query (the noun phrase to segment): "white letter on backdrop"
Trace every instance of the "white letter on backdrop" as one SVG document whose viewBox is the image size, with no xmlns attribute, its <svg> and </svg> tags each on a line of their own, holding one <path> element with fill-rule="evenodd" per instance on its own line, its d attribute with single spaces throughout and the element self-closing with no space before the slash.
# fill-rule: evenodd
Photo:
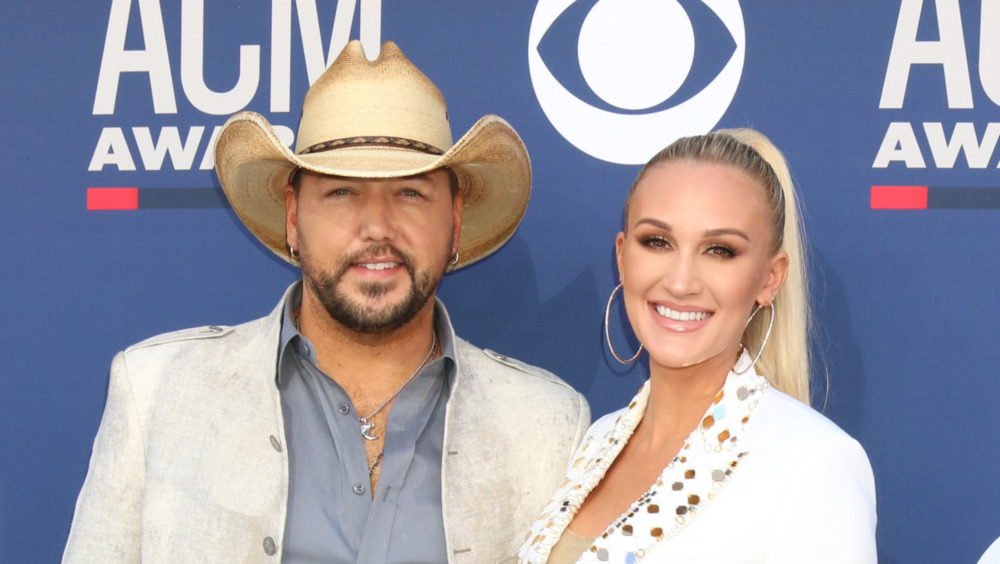
<svg viewBox="0 0 1000 564">
<path fill-rule="evenodd" d="M 183 89 L 189 101 L 198 109 L 206 113 L 216 115 L 226 115 L 243 109 L 249 104 L 256 92 L 259 83 L 260 63 L 260 47 L 256 45 L 241 45 L 239 59 L 239 77 L 235 86 L 227 92 L 215 92 L 208 88 L 204 81 L 203 63 L 204 59 L 204 0 L 183 0 L 181 14 L 181 80 Z"/>
<path fill-rule="evenodd" d="M 177 111 L 161 10 L 158 0 L 138 0 L 139 11 L 145 48 L 141 50 L 125 50 L 126 34 L 132 0 L 113 0 L 110 14 L 93 110 L 93 115 L 110 115 L 114 113 L 120 77 L 124 72 L 146 72 L 149 76 L 154 112 L 158 114 L 173 114 Z"/>
<path fill-rule="evenodd" d="M 290 112 L 290 77 L 291 55 L 291 0 L 272 0 L 271 29 L 271 67 L 270 90 L 270 112 Z"/>
<path fill-rule="evenodd" d="M 133 132 L 140 155 L 146 170 L 156 171 L 161 169 L 165 155 L 169 154 L 175 170 L 190 170 L 205 128 L 204 126 L 194 126 L 190 128 L 186 141 L 182 144 L 177 126 L 162 127 L 158 140 L 154 145 L 149 127 L 132 127 Z"/>
<path fill-rule="evenodd" d="M 349 40 L 357 0 L 338 0 L 329 49 L 324 58 L 316 0 L 295 0 L 295 4 L 309 85 L 313 84 L 340 53 Z M 271 77 L 271 112 L 287 112 L 290 108 L 291 13 L 291 0 L 272 0 Z M 365 54 L 370 60 L 374 60 L 380 52 L 381 33 L 381 0 L 361 0 L 360 15 L 360 35 Z"/>
<path fill-rule="evenodd" d="M 214 128 L 209 139 L 206 150 L 200 163 L 199 170 L 213 170 L 215 165 L 214 156 L 215 144 L 222 127 L 217 125 Z"/>
<path fill-rule="evenodd" d="M 920 41 L 916 40 L 923 0 L 902 0 L 885 78 L 879 108 L 884 109 L 897 109 L 902 108 L 911 66 L 917 64 L 941 64 L 943 69 L 949 109 L 965 109 L 973 107 L 971 85 L 959 5 L 958 0 L 935 0 L 939 37 L 939 41 Z"/>
<path fill-rule="evenodd" d="M 982 0 L 981 9 L 980 37 L 979 72 L 982 85 L 989 99 L 995 104 L 1000 106 L 1000 35 L 996 31 L 1000 25 L 1000 0 Z"/>
<path fill-rule="evenodd" d="M 873 164 L 873 168 L 886 168 L 890 162 L 897 161 L 905 162 L 907 168 L 925 168 L 926 166 L 923 158 L 912 127 L 908 122 L 893 122 L 889 126 L 877 155 Z"/>
<path fill-rule="evenodd" d="M 983 169 L 987 167 L 1000 137 L 1000 123 L 989 123 L 986 129 L 982 143 L 980 144 L 975 131 L 974 122 L 960 122 L 955 124 L 950 140 L 946 140 L 943 127 L 940 122 L 923 123 L 926 136 L 937 168 L 953 168 L 959 153 L 964 151 L 969 167 L 973 169 Z"/>
<path fill-rule="evenodd" d="M 135 171 L 136 168 L 124 135 L 120 127 L 106 127 L 102 131 L 87 171 L 96 172 L 102 171 L 105 165 L 116 165 L 119 171 Z"/>
</svg>

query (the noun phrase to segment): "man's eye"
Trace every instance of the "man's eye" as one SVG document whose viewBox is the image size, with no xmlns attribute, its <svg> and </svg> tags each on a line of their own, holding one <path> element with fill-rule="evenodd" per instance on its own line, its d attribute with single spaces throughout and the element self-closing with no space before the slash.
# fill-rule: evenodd
<svg viewBox="0 0 1000 564">
<path fill-rule="evenodd" d="M 341 197 L 350 195 L 351 191 L 347 188 L 338 188 L 330 191 L 327 194 L 328 197 Z"/>
<path fill-rule="evenodd" d="M 412 198 L 421 198 L 422 194 L 416 190 L 412 189 L 405 189 L 401 191 L 401 195 L 405 197 Z"/>
</svg>

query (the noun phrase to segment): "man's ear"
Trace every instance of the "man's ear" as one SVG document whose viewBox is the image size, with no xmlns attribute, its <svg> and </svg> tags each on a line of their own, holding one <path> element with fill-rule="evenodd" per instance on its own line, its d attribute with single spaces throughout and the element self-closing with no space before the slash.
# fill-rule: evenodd
<svg viewBox="0 0 1000 564">
<path fill-rule="evenodd" d="M 284 189 L 286 209 L 286 244 L 290 249 L 297 246 L 297 199 L 298 195 L 294 186 L 287 184 Z"/>
<path fill-rule="evenodd" d="M 462 212 L 463 212 L 463 199 L 461 191 L 458 191 L 453 198 L 453 245 L 455 249 L 459 248 L 460 244 Z"/>
</svg>

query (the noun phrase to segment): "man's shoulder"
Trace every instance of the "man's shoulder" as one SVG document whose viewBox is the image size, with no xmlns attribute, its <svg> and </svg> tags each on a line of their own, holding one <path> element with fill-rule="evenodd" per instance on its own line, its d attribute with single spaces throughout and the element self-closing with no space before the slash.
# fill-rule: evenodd
<svg viewBox="0 0 1000 564">
<path fill-rule="evenodd" d="M 115 357 L 111 369 L 112 378 L 118 377 L 127 378 L 136 395 L 154 397 L 165 385 L 175 391 L 211 390 L 231 380 L 238 373 L 241 380 L 265 380 L 274 376 L 277 352 L 277 332 L 267 324 L 266 318 L 232 326 L 215 325 L 179 330 L 154 336 L 129 347 Z"/>
<path fill-rule="evenodd" d="M 139 355 L 149 352 L 162 352 L 166 350 L 196 350 L 200 348 L 211 349 L 220 346 L 228 346 L 231 342 L 261 336 L 265 331 L 265 323 L 268 318 L 261 318 L 235 325 L 209 325 L 178 330 L 155 335 L 130 346 L 123 352 L 127 356 Z"/>
<path fill-rule="evenodd" d="M 507 380 L 519 386 L 536 386 L 575 395 L 578 393 L 567 383 L 551 372 L 540 367 L 526 363 L 510 356 L 487 349 L 482 349 L 459 338 L 456 341 L 456 350 L 463 370 L 481 376 L 493 375 L 495 379 Z"/>
<path fill-rule="evenodd" d="M 132 345 L 124 351 L 124 355 L 149 351 L 214 349 L 220 346 L 230 347 L 239 342 L 272 336 L 277 339 L 281 326 L 281 316 L 289 296 L 297 287 L 297 283 L 290 286 L 276 306 L 266 315 L 237 325 L 207 325 L 158 334 Z"/>
<path fill-rule="evenodd" d="M 464 431 L 458 440 L 483 442 L 485 433 L 507 437 L 503 440 L 528 441 L 538 450 L 534 454 L 555 455 L 554 467 L 560 476 L 565 461 L 575 448 L 590 421 L 589 405 L 583 395 L 551 372 L 494 351 L 481 349 L 457 338 L 455 346 L 458 371 L 449 402 L 450 417 L 462 422 Z"/>
</svg>

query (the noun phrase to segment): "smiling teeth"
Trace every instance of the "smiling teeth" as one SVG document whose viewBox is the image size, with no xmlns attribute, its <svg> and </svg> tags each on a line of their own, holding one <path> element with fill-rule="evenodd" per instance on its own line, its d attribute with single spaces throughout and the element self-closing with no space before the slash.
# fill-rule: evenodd
<svg viewBox="0 0 1000 564">
<path fill-rule="evenodd" d="M 382 262 L 380 263 L 367 263 L 360 265 L 364 268 L 371 270 L 383 270 L 393 268 L 398 264 L 394 262 Z"/>
<path fill-rule="evenodd" d="M 658 314 L 669 319 L 677 321 L 700 321 L 706 319 L 710 316 L 710 313 L 704 312 L 684 312 L 676 311 L 664 306 L 656 306 L 655 308 Z"/>
</svg>

